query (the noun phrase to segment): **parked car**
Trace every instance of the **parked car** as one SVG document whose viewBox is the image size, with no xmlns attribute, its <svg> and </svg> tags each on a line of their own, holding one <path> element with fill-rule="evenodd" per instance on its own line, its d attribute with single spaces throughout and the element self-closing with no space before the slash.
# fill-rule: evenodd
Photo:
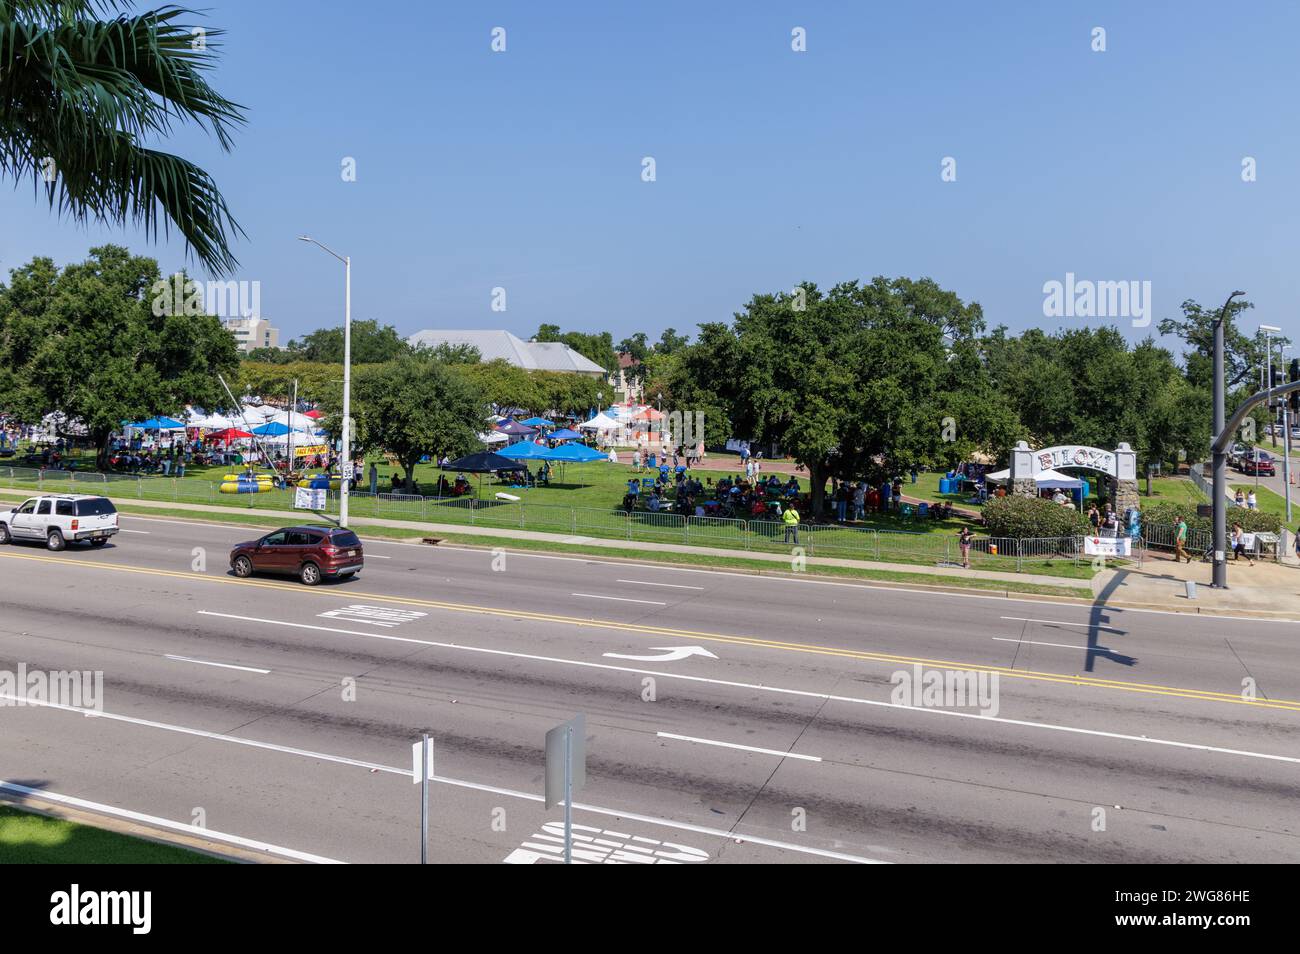
<svg viewBox="0 0 1300 954">
<path fill-rule="evenodd" d="M 0 545 L 21 540 L 33 541 L 40 540 L 52 551 L 61 551 L 71 542 L 86 542 L 93 547 L 103 546 L 110 537 L 118 533 L 118 514 L 112 502 L 101 496 L 74 494 L 48 494 L 30 498 L 11 510 L 0 512 Z"/>
<path fill-rule="evenodd" d="M 337 578 L 355 575 L 363 568 L 363 548 L 360 540 L 352 530 L 337 527 L 307 525 L 282 528 L 253 541 L 237 544 L 230 553 L 230 567 L 237 577 L 249 577 L 256 572 L 295 575 L 306 585 L 316 585 L 324 578 Z"/>
<path fill-rule="evenodd" d="M 1270 454 L 1261 450 L 1251 450 L 1242 458 L 1239 468 L 1244 474 L 1253 475 L 1274 476 L 1276 472 L 1275 462 Z"/>
<path fill-rule="evenodd" d="M 1239 468 L 1243 457 L 1247 452 L 1247 447 L 1242 443 L 1236 443 L 1231 446 L 1228 455 L 1228 465 Z"/>
</svg>

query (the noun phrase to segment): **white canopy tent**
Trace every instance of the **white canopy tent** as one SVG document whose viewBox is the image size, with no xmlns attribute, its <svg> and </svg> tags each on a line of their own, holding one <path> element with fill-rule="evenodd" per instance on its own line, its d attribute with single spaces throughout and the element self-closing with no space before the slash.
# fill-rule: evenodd
<svg viewBox="0 0 1300 954">
<path fill-rule="evenodd" d="M 493 432 L 479 435 L 479 439 L 486 444 L 497 444 L 509 442 L 509 436 L 500 432 Z"/>
<path fill-rule="evenodd" d="M 1081 479 L 1075 478 L 1055 470 L 1045 470 L 1034 475 L 1035 484 L 1041 489 L 1080 489 L 1083 483 Z M 999 484 L 1007 482 L 1010 478 L 1010 469 L 1006 469 L 985 475 L 985 481 Z"/>
<path fill-rule="evenodd" d="M 619 429 L 622 425 L 617 421 L 602 412 L 592 419 L 577 425 L 576 430 L 606 431 Z"/>
</svg>

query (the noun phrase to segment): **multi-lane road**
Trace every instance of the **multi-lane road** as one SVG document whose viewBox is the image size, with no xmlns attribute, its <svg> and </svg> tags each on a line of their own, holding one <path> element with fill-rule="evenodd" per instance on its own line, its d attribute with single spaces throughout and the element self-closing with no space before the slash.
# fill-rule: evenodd
<svg viewBox="0 0 1300 954">
<path fill-rule="evenodd" d="M 126 516 L 112 546 L 53 554 L 33 546 L 0 547 L 0 669 L 103 671 L 102 715 L 46 705 L 0 706 L 0 780 L 98 807 L 186 825 L 198 819 L 208 831 L 281 857 L 354 862 L 418 861 L 419 787 L 411 783 L 411 744 L 426 729 L 436 740 L 429 859 L 441 862 L 552 861 L 562 810 L 542 806 L 544 732 L 578 712 L 587 716 L 587 787 L 574 799 L 581 859 L 677 862 L 1294 862 L 1300 859 L 1300 623 L 1207 618 L 983 596 L 928 593 L 814 579 L 785 579 L 578 558 L 367 540 L 367 567 L 357 579 L 310 588 L 279 578 L 234 579 L 226 564 L 230 544 L 260 534 L 247 528 Z M 892 676 L 927 671 L 972 671 L 994 695 L 977 708 L 900 703 Z"/>
</svg>

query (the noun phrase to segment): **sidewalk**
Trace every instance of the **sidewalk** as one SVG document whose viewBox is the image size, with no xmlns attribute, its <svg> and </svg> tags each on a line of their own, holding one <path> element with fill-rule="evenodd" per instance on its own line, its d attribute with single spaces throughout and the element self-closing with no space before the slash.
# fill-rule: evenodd
<svg viewBox="0 0 1300 954">
<path fill-rule="evenodd" d="M 1102 571 L 1092 579 L 1092 590 L 1097 601 L 1115 605 L 1217 615 L 1246 615 L 1263 618 L 1300 620 L 1300 565 L 1257 561 L 1253 567 L 1244 560 L 1228 562 L 1228 589 L 1218 590 L 1211 587 L 1212 568 L 1209 562 L 1176 563 L 1165 553 L 1149 551 L 1143 566 Z M 1187 581 L 1196 583 L 1196 598 L 1188 598 Z"/>
</svg>

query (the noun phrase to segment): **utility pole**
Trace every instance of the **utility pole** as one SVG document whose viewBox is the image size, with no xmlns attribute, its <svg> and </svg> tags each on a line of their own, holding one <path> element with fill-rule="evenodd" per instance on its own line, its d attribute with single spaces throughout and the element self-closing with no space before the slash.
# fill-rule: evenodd
<svg viewBox="0 0 1300 954">
<path fill-rule="evenodd" d="M 1214 325 L 1213 364 L 1213 433 L 1215 437 L 1212 460 L 1213 468 L 1213 531 L 1212 556 L 1213 560 L 1212 583 L 1213 588 L 1227 588 L 1225 555 L 1226 547 L 1226 510 L 1225 506 L 1226 482 L 1226 450 L 1222 442 L 1225 420 L 1225 385 L 1224 356 L 1225 324 L 1229 309 L 1234 298 L 1244 295 L 1243 291 L 1237 290 L 1232 293 L 1225 302 Z"/>
</svg>

